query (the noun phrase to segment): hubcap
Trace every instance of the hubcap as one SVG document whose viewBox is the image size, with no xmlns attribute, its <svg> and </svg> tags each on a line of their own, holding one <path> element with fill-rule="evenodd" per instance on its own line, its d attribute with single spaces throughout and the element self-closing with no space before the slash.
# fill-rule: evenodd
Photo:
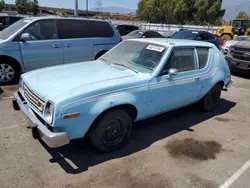
<svg viewBox="0 0 250 188">
<path fill-rule="evenodd" d="M 126 130 L 124 122 L 119 120 L 114 120 L 116 121 L 111 122 L 107 128 L 103 136 L 103 140 L 104 144 L 108 145 L 112 145 L 120 142 L 123 138 L 125 134 Z"/>
<path fill-rule="evenodd" d="M 10 65 L 6 64 L 0 64 L 0 81 L 3 82 L 7 82 L 13 79 L 15 74 L 14 70 Z"/>
</svg>

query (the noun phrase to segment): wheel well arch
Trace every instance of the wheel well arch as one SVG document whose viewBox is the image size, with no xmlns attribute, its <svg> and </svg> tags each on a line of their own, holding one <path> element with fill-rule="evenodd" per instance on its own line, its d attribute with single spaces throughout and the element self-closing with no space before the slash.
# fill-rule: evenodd
<svg viewBox="0 0 250 188">
<path fill-rule="evenodd" d="M 94 60 L 98 59 L 98 58 L 107 52 L 109 50 L 102 50 L 98 52 L 95 56 Z"/>
<path fill-rule="evenodd" d="M 220 81 L 216 83 L 219 84 L 221 87 L 222 89 L 224 86 L 224 81 Z"/>
<path fill-rule="evenodd" d="M 133 122 L 136 120 L 138 114 L 138 110 L 137 109 L 134 105 L 130 104 L 119 104 L 121 105 L 114 106 L 107 109 L 100 113 L 94 120 L 90 126 L 89 130 L 91 130 L 92 127 L 93 129 L 93 125 L 101 118 L 107 113 L 112 110 L 122 109 L 126 111 L 130 116 Z"/>
<path fill-rule="evenodd" d="M 20 64 L 15 58 L 8 56 L 4 55 L 0 55 L 0 61 L 3 60 L 8 60 L 16 63 L 17 66 L 19 71 L 20 71 L 20 75 L 23 71 L 22 68 Z"/>
</svg>

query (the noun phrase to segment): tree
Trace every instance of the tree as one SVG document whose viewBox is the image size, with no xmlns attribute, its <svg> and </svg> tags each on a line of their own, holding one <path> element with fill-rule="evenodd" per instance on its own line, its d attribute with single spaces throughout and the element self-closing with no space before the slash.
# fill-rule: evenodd
<svg viewBox="0 0 250 188">
<path fill-rule="evenodd" d="M 19 14 L 27 14 L 28 10 L 28 1 L 26 0 L 17 0 L 15 1 L 17 9 L 17 10 Z"/>
<path fill-rule="evenodd" d="M 27 2 L 29 3 L 29 12 L 30 12 L 35 16 L 37 16 L 39 12 L 39 7 L 38 0 L 34 0 L 34 1 Z"/>
<path fill-rule="evenodd" d="M 0 12 L 3 12 L 1 11 L 5 8 L 5 4 L 4 0 L 0 0 Z"/>
<path fill-rule="evenodd" d="M 222 0 L 142 0 L 138 3 L 137 16 L 141 19 L 150 22 L 162 22 L 167 23 L 188 24 L 211 24 L 220 23 L 225 13 L 225 9 L 221 9 L 222 5 Z"/>
<path fill-rule="evenodd" d="M 248 14 L 246 12 L 242 11 L 240 11 L 236 17 L 235 19 L 249 19 L 250 18 Z"/>
</svg>

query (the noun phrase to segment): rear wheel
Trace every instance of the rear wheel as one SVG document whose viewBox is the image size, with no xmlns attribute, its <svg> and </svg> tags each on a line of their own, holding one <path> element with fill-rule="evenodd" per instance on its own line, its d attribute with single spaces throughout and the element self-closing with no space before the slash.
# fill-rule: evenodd
<svg viewBox="0 0 250 188">
<path fill-rule="evenodd" d="M 130 138 L 132 127 L 132 120 L 128 113 L 126 111 L 122 110 L 112 110 L 107 112 L 99 119 L 97 121 L 90 130 L 89 135 L 92 145 L 97 149 L 103 152 L 110 152 L 119 148 Z"/>
<path fill-rule="evenodd" d="M 20 71 L 18 65 L 14 62 L 8 60 L 2 59 L 4 60 L 0 60 L 0 85 L 6 85 L 17 84 L 20 76 Z"/>
<path fill-rule="evenodd" d="M 228 41 L 228 40 L 232 40 L 232 36 L 228 34 L 223 34 L 225 35 L 222 35 L 223 40 L 224 38 L 224 43 Z"/>
<path fill-rule="evenodd" d="M 108 51 L 102 51 L 100 52 L 96 55 L 95 60 L 97 59 L 106 53 Z"/>
<path fill-rule="evenodd" d="M 221 94 L 221 88 L 220 84 L 216 84 L 205 96 L 200 102 L 201 106 L 203 109 L 204 110 L 208 112 L 213 110 L 216 106 L 220 98 Z"/>
</svg>

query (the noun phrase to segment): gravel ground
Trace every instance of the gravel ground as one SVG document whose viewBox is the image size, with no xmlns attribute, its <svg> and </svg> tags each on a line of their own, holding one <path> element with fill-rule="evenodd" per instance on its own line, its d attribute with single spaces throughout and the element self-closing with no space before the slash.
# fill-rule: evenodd
<svg viewBox="0 0 250 188">
<path fill-rule="evenodd" d="M 92 148 L 87 139 L 77 140 L 67 146 L 57 149 L 51 149 L 37 140 L 33 140 L 27 122 L 21 112 L 15 112 L 12 108 L 10 96 L 18 87 L 3 87 L 5 92 L 0 99 L 0 178 L 1 188 L 28 188 L 32 187 L 75 188 L 91 187 L 96 188 L 130 188 L 134 187 L 143 188 L 151 187 L 182 188 L 214 188 L 219 187 L 239 169 L 244 163 L 250 159 L 250 115 L 250 79 L 233 76 L 234 83 L 228 92 L 223 92 L 221 101 L 217 109 L 211 113 L 201 113 L 193 106 L 188 107 L 140 122 L 134 126 L 131 141 L 120 150 L 109 154 L 101 154 Z M 230 187 L 249 187 L 250 169 L 247 169 Z"/>
</svg>

